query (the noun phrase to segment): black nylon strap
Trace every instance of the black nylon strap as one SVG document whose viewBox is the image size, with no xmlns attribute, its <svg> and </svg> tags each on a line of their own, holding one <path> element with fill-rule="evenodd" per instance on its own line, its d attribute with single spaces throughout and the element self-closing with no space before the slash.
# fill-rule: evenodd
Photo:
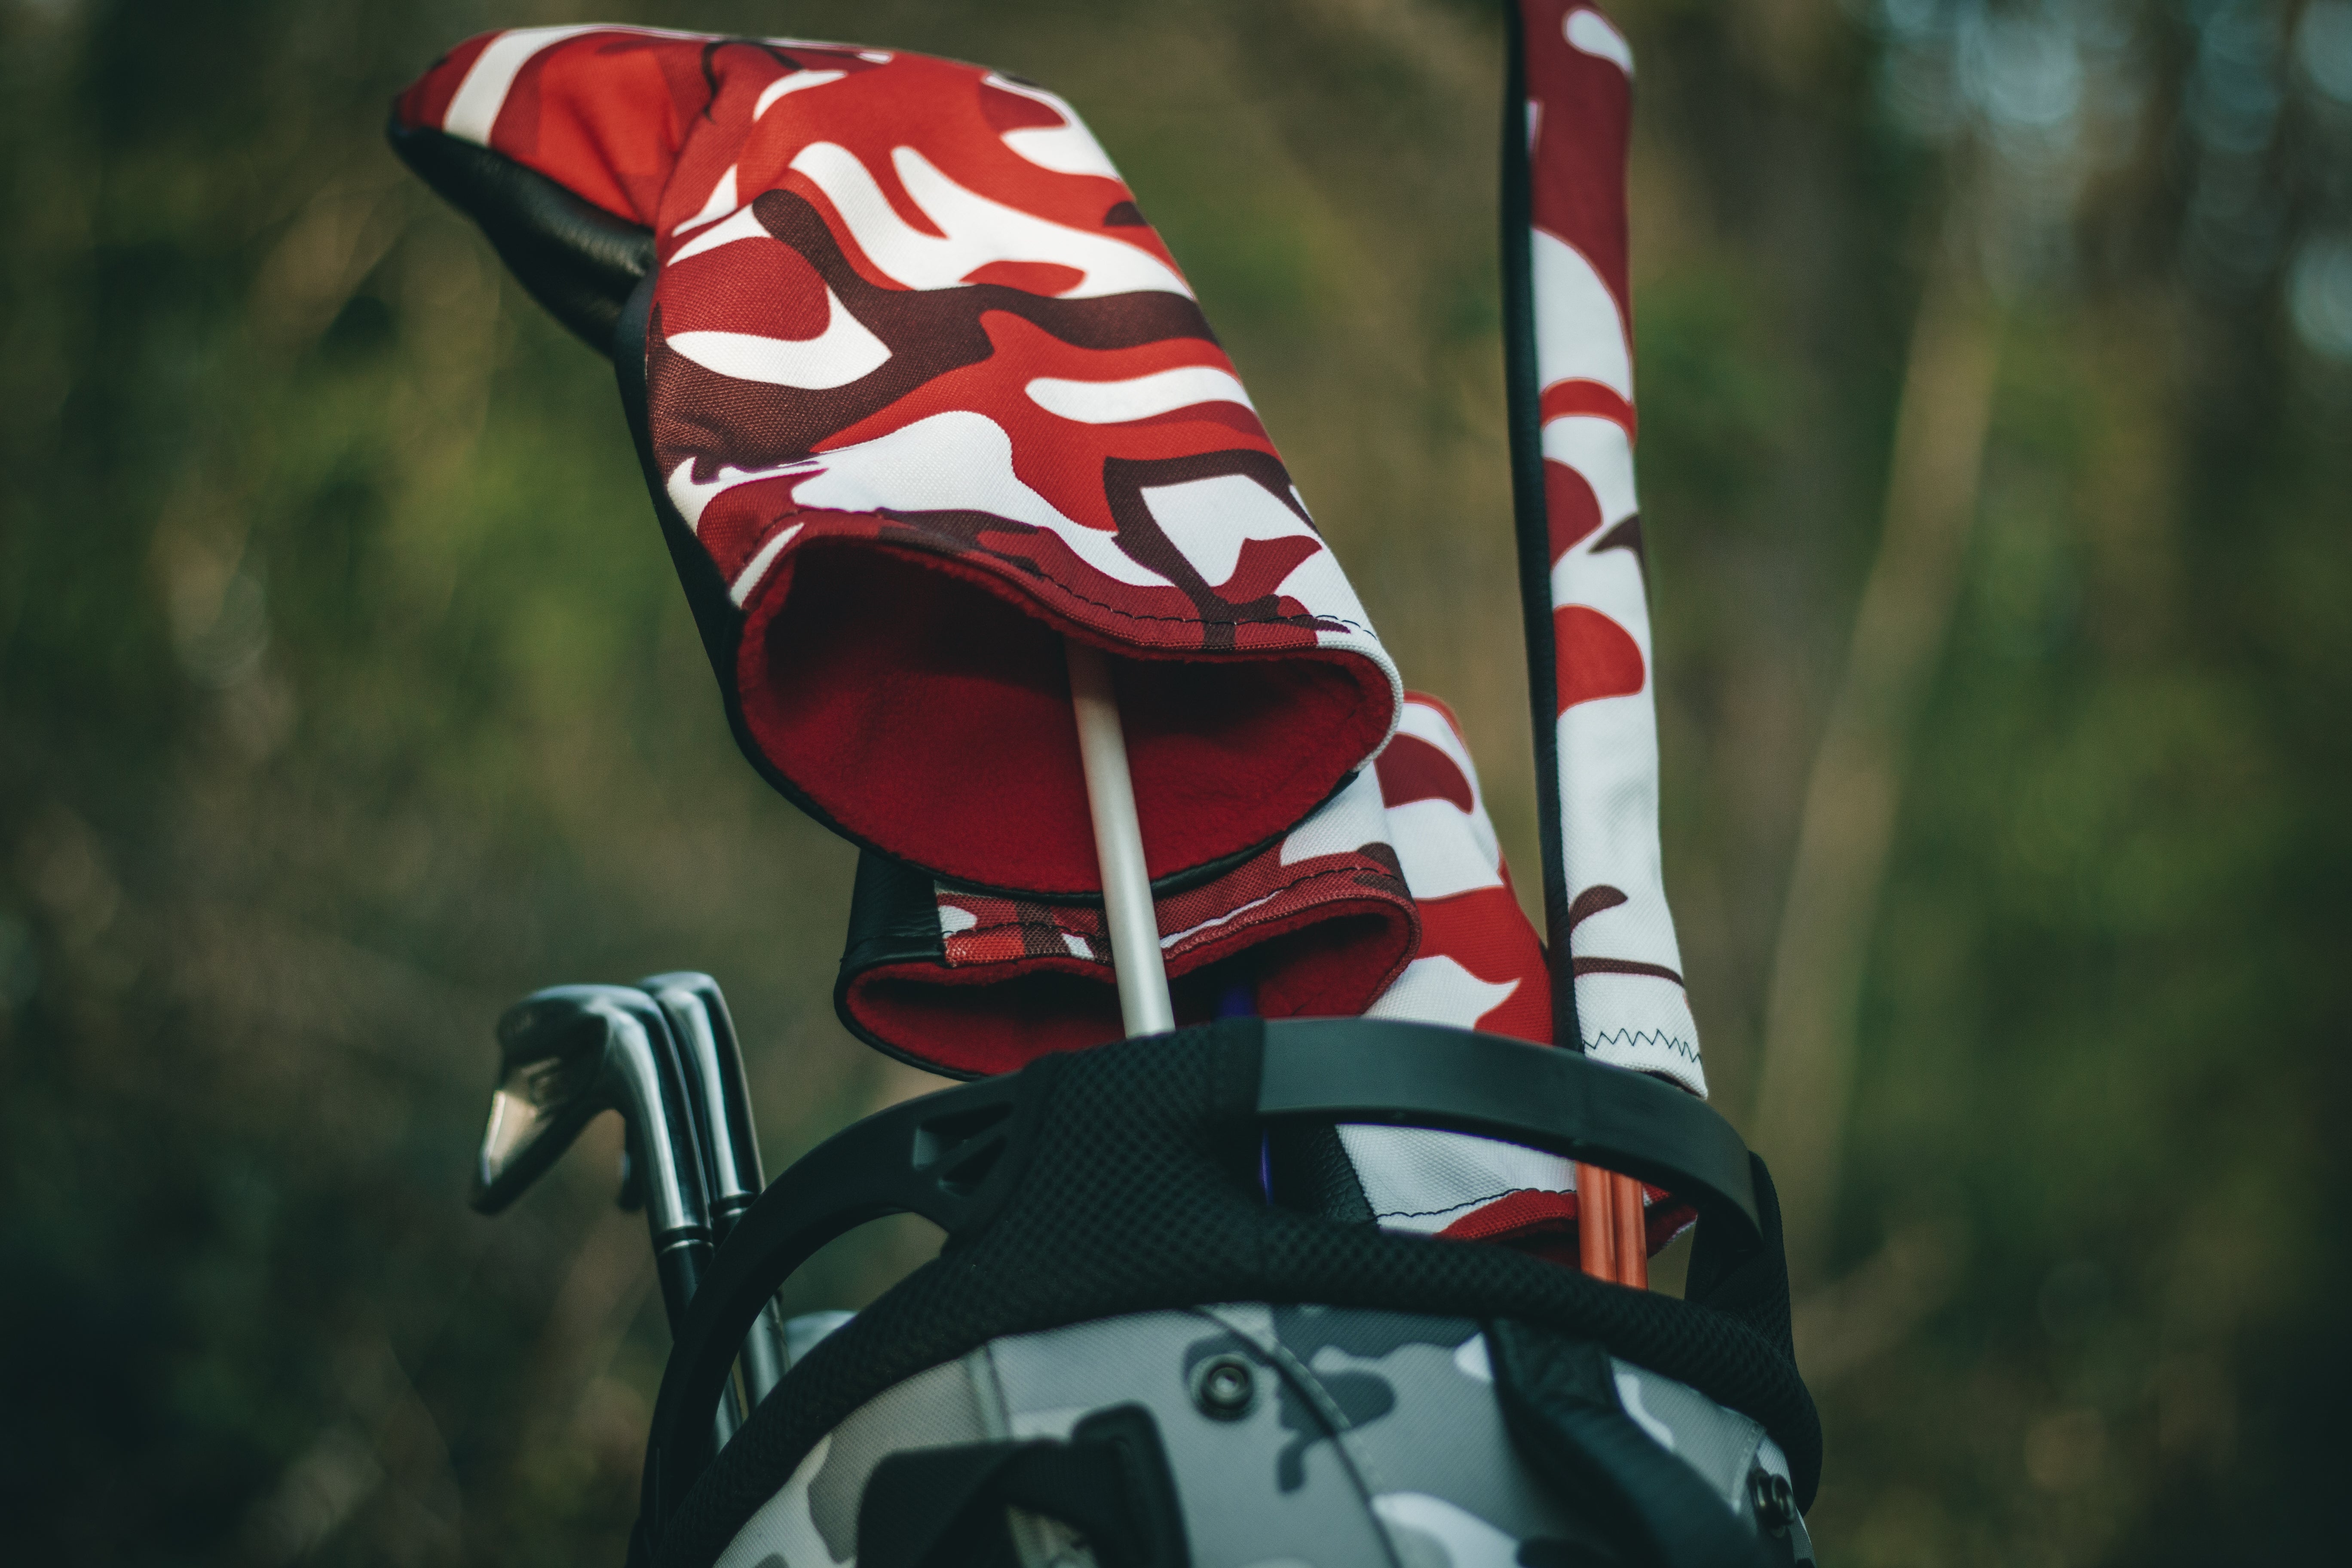
<svg viewBox="0 0 2352 1568">
<path fill-rule="evenodd" d="M 1486 1331 L 1496 1394 L 1513 1440 L 1538 1471 L 1560 1490 L 1566 1502 L 1606 1522 L 1614 1536 L 1637 1549 L 1639 1562 L 1660 1568 L 1770 1568 L 1771 1561 L 1759 1537 L 1745 1527 L 1688 1466 L 1664 1449 L 1627 1416 L 1619 1400 L 1608 1353 L 1601 1345 L 1499 1319 Z"/>
<path fill-rule="evenodd" d="M 1067 1523 L 1082 1533 L 1100 1568 L 1186 1568 L 1189 1559 L 1174 1484 L 1153 1418 L 1141 1405 L 1128 1405 L 1096 1413 L 1078 1424 L 1070 1441 L 998 1442 L 904 1450 L 883 1459 L 869 1477 L 859 1508 L 856 1560 L 862 1568 L 983 1568 L 1015 1561 L 1006 1537 L 1005 1508 L 1019 1507 Z"/>
<path fill-rule="evenodd" d="M 1059 1067 L 1059 1058 L 1047 1058 L 1040 1070 L 970 1084 L 908 1102 L 856 1124 L 783 1172 L 739 1220 L 674 1332 L 674 1343 L 657 1402 L 642 1488 L 645 1518 L 662 1521 L 710 1457 L 691 1428 L 708 1422 L 682 1413 L 716 1406 L 742 1339 L 782 1283 L 824 1244 L 872 1219 L 914 1212 L 952 1233 L 983 1220 L 1002 1200 L 1020 1165 L 1019 1148 L 1034 1131 L 1034 1106 Z"/>
</svg>

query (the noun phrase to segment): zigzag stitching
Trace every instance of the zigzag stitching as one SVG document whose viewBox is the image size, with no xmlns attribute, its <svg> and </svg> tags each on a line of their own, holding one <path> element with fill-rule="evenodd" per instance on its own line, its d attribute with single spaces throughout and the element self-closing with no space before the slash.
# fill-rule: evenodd
<svg viewBox="0 0 2352 1568">
<path fill-rule="evenodd" d="M 1687 1041 L 1662 1031 L 1655 1033 L 1622 1029 L 1591 1037 L 1586 1047 L 1588 1055 L 1602 1047 L 1612 1046 L 1629 1053 L 1646 1047 L 1664 1049 L 1696 1065 L 1701 1061 L 1700 1052 L 1696 1041 Z"/>
<path fill-rule="evenodd" d="M 1417 1218 L 1432 1218 L 1463 1210 L 1481 1207 L 1521 1191 L 1550 1191 L 1547 1189 L 1504 1188 L 1485 1195 L 1465 1199 L 1439 1209 L 1383 1211 L 1375 1216 L 1381 1220 Z M 1455 1133 L 1449 1136 L 1476 1138 L 1475 1134 Z"/>
</svg>

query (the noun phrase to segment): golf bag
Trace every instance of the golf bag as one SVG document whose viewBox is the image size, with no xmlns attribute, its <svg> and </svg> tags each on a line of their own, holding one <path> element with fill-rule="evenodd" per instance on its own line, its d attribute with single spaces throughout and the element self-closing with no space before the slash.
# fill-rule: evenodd
<svg viewBox="0 0 2352 1568">
<path fill-rule="evenodd" d="M 1542 788 L 1547 947 L 1519 911 L 1459 728 L 1439 702 L 1407 692 L 1169 253 L 1071 106 L 1017 77 L 902 52 L 588 26 L 498 32 L 454 49 L 396 102 L 390 135 L 404 159 L 478 222 L 527 289 L 614 362 L 650 492 L 744 753 L 775 786 L 862 847 L 836 1009 L 861 1039 L 968 1083 L 870 1116 L 765 1182 L 730 1021 L 708 976 L 553 989 L 509 1013 L 478 1204 L 503 1207 L 602 1110 L 623 1113 L 676 1342 L 652 1422 L 632 1560 L 646 1568 L 936 1568 L 1068 1562 L 1116 1568 L 1804 1563 L 1820 1429 L 1793 1360 L 1777 1208 L 1765 1168 L 1710 1108 L 1658 869 L 1654 723 L 1639 526 L 1633 510 L 1622 185 L 1631 52 L 1591 6 L 1534 0 L 1516 12 L 1507 133 L 1505 252 L 1518 530 Z M 945 1230 L 941 1253 L 856 1315 L 779 1323 L 775 1292 L 820 1246 L 865 1221 L 904 1211 Z M 1643 1290 L 1649 1253 L 1696 1224 L 1685 1299 Z"/>
<path fill-rule="evenodd" d="M 640 1527 L 644 1560 L 663 1564 L 927 1564 L 1042 1560 L 1035 1515 L 1076 1528 L 1104 1564 L 1409 1562 L 1754 1563 L 1811 1560 L 1795 1500 L 1811 1496 L 1820 1467 L 1820 1432 L 1790 1351 L 1786 1279 L 1769 1180 L 1722 1120 L 1680 1091 L 1565 1051 L 1389 1020 L 1234 1020 L 1071 1054 L 892 1108 L 841 1133 L 777 1179 L 740 1223 L 682 1323 L 653 1422 Z M 1313 1172 L 1267 1172 L 1283 1135 L 1370 1120 L 1495 1136 L 1600 1159 L 1689 1196 L 1702 1213 L 1687 1300 L 1623 1289 L 1511 1248 L 1406 1236 L 1313 1210 Z M 888 1212 L 919 1212 L 948 1232 L 942 1252 L 814 1348 L 713 1461 L 706 1422 L 740 1336 L 799 1264 L 848 1226 Z"/>
</svg>

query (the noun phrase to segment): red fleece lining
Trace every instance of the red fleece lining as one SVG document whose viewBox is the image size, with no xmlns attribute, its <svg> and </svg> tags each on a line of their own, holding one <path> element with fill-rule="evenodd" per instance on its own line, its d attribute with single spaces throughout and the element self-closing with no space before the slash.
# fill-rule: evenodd
<svg viewBox="0 0 2352 1568">
<path fill-rule="evenodd" d="M 1108 966 L 1079 959 L 1045 956 L 1021 963 L 952 968 L 929 963 L 878 966 L 853 978 L 847 997 L 850 1013 L 875 1037 L 947 1072 L 989 1075 L 1014 1070 L 1039 1056 L 1106 1044 L 1122 1037 L 1115 981 Z M 1359 1012 L 1383 990 L 1412 952 L 1398 921 L 1372 911 L 1333 917 L 1327 909 L 1278 923 L 1270 936 L 1257 927 L 1245 948 L 1262 977 L 1257 994 L 1261 1011 L 1274 1016 Z M 1211 967 L 1244 945 L 1223 943 L 1187 973 L 1171 977 L 1171 989 L 1180 1027 L 1213 1018 L 1226 974 Z"/>
<path fill-rule="evenodd" d="M 850 1002 L 854 1014 L 880 1037 L 947 1071 L 988 1076 L 1012 1071 L 1047 1053 L 1087 1049 L 1123 1037 L 1115 986 L 1097 965 L 1087 964 L 1081 973 L 1048 958 L 1014 973 L 945 970 L 927 965 L 894 966 L 873 970 L 853 981 Z M 1171 981 L 1179 1027 L 1205 1023 L 1214 1016 L 1218 988 L 1214 976 L 1200 973 Z"/>
<path fill-rule="evenodd" d="M 781 569 L 747 629 L 738 673 L 744 716 L 763 753 L 830 818 L 857 838 L 955 881 L 1058 894 L 1097 891 L 1099 880 L 1067 691 L 1061 633 L 1071 629 L 1122 656 L 1117 673 L 1149 868 L 1155 878 L 1192 868 L 1265 842 L 1293 826 L 1336 787 L 1381 737 L 1389 714 L 1353 669 L 1354 656 L 1143 653 L 1087 629 L 1055 623 L 1018 589 L 928 553 L 860 542 L 811 540 Z"/>
<path fill-rule="evenodd" d="M 1388 934 L 1392 921 L 1379 914 L 1354 914 L 1332 919 L 1327 912 L 1321 920 L 1299 916 L 1290 932 L 1257 948 L 1260 979 L 1256 998 L 1260 1014 L 1268 1016 L 1354 1016 L 1360 1013 L 1385 991 L 1396 973 L 1413 955 L 1404 938 L 1391 938 L 1385 945 L 1398 952 L 1395 963 L 1366 983 L 1370 968 L 1363 962 L 1367 949 Z"/>
<path fill-rule="evenodd" d="M 1043 967 L 1053 961 L 1039 961 L 1039 965 L 1013 975 L 950 970 L 926 964 L 887 966 L 865 972 L 852 981 L 847 1000 L 851 1012 L 870 1033 L 918 1059 L 949 1072 L 989 1076 L 1013 1071 L 1043 1055 L 1088 1048 L 1120 1037 L 1116 991 L 1095 976 Z"/>
</svg>

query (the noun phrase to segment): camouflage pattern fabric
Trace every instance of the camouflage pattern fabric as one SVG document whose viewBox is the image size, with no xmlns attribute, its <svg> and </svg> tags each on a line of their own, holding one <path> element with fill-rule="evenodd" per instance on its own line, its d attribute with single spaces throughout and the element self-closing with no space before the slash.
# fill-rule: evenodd
<svg viewBox="0 0 2352 1568">
<path fill-rule="evenodd" d="M 1618 1561 L 1608 1544 L 1530 1470 L 1509 1439 L 1494 1396 L 1486 1340 L 1468 1320 L 1308 1306 L 1231 1305 L 1132 1316 L 1000 1340 L 895 1386 L 863 1406 L 822 1440 L 719 1556 L 717 1568 L 843 1568 L 856 1558 L 857 1509 L 874 1466 L 899 1449 L 1006 1439 L 1064 1438 L 1090 1413 L 1137 1403 L 1150 1410 L 1174 1474 L 1194 1568 L 1517 1568 Z M 1788 1476 L 1784 1458 L 1760 1427 L 1679 1384 L 1618 1359 L 1613 1363 L 1619 1403 L 1648 1436 L 1689 1465 L 1732 1515 L 1757 1530 L 1754 1476 Z M 1025 1563 L 1091 1568 L 1092 1554 L 1053 1521 L 1015 1513 L 1012 1534 Z M 1237 1360 L 1250 1393 L 1240 1412 L 1206 1405 L 1199 1394 L 1204 1364 Z M 1776 1560 L 1810 1561 L 1800 1521 L 1789 1540 L 1772 1542 Z"/>
</svg>

